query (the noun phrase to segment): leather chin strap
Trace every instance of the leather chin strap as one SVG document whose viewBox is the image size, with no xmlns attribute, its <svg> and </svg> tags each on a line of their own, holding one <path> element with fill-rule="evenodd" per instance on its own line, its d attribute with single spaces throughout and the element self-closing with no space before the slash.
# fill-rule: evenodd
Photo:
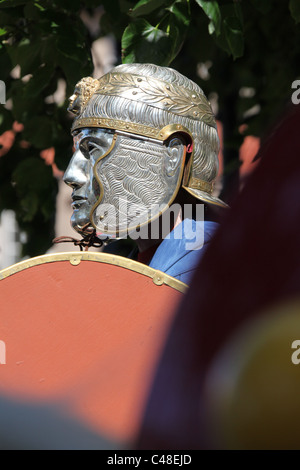
<svg viewBox="0 0 300 470">
<path fill-rule="evenodd" d="M 72 237 L 66 236 L 61 236 L 53 239 L 51 243 L 73 243 L 75 247 L 79 245 L 80 251 L 88 251 L 89 247 L 93 246 L 94 247 L 99 248 L 104 245 L 104 241 L 99 239 L 96 235 L 96 230 L 94 229 L 91 233 L 84 235 L 82 239 L 77 239 Z M 87 223 L 83 228 L 83 230 L 88 227 L 91 223 Z"/>
</svg>

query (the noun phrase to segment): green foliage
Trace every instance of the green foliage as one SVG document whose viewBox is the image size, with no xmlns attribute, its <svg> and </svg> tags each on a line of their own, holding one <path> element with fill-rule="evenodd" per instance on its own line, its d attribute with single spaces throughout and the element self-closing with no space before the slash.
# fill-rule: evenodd
<svg viewBox="0 0 300 470">
<path fill-rule="evenodd" d="M 221 31 L 221 21 L 222 23 L 220 7 L 217 1 L 213 0 L 214 1 L 200 0 L 195 0 L 198 4 L 203 10 L 210 21 L 209 26 L 208 25 L 210 34 L 211 34 L 215 33 L 218 37 Z"/>
<path fill-rule="evenodd" d="M 56 160 L 61 170 L 65 169 L 71 154 L 70 119 L 66 110 L 67 102 L 57 105 L 47 98 L 54 94 L 61 78 L 67 82 L 67 97 L 71 94 L 75 84 L 83 76 L 91 74 L 93 68 L 90 51 L 91 39 L 86 28 L 80 18 L 81 1 L 53 2 L 45 0 L 36 1 L 6 0 L 0 2 L 0 61 L 1 79 L 5 82 L 7 91 L 6 96 L 9 106 L 0 106 L 0 133 L 12 129 L 14 121 L 23 124 L 23 130 L 17 134 L 13 145 L 7 154 L 0 158 L 1 177 L 0 192 L 0 210 L 7 208 L 13 209 L 16 213 L 19 224 L 27 233 L 27 242 L 24 248 L 24 254 L 31 256 L 46 250 L 51 244 L 53 232 L 57 186 L 51 167 L 46 165 L 39 152 L 53 146 L 56 151 Z M 11 71 L 19 67 L 19 74 L 12 76 Z"/>
<path fill-rule="evenodd" d="M 123 62 L 137 61 L 148 62 L 153 56 L 158 64 L 172 66 L 198 83 L 204 90 L 206 94 L 218 93 L 219 117 L 224 123 L 224 141 L 225 175 L 238 170 L 238 150 L 244 138 L 239 131 L 241 125 L 247 125 L 246 133 L 261 136 L 275 120 L 285 105 L 290 102 L 291 84 L 297 77 L 300 48 L 300 29 L 296 24 L 299 20 L 299 0 L 291 0 L 285 2 L 278 0 L 179 0 L 175 2 L 146 1 L 140 0 L 128 13 L 131 19 L 123 35 Z M 177 5 L 169 22 L 176 22 L 177 30 L 176 42 L 177 46 L 173 51 L 171 45 L 174 40 L 171 35 L 171 31 L 162 27 L 164 15 L 172 5 Z M 198 67 L 208 65 L 207 78 L 196 72 Z M 177 12 L 184 6 L 188 12 L 183 21 Z M 139 31 L 133 30 L 138 18 Z M 152 34 L 156 27 L 157 35 Z M 170 43 L 168 52 L 164 51 Z M 242 90 L 249 90 L 248 94 Z"/>
<path fill-rule="evenodd" d="M 66 97 L 70 96 L 77 81 L 92 73 L 91 44 L 94 39 L 79 15 L 83 8 L 91 14 L 99 6 L 103 11 L 100 22 L 100 35 L 113 34 L 119 47 L 120 59 L 124 62 L 149 62 L 174 67 L 198 83 L 207 95 L 218 94 L 219 117 L 224 123 L 225 155 L 226 173 L 232 168 L 237 169 L 238 149 L 243 140 L 238 127 L 247 123 L 249 133 L 261 136 L 267 125 L 274 120 L 286 102 L 290 101 L 291 83 L 299 77 L 300 32 L 299 27 L 300 17 L 299 0 L 154 0 L 55 0 L 0 0 L 0 78 L 6 85 L 8 106 L 0 105 L 0 134 L 12 128 L 15 122 L 22 124 L 24 130 L 15 132 L 15 140 L 10 150 L 0 158 L 0 211 L 7 208 L 15 210 L 21 228 L 27 233 L 28 240 L 23 253 L 32 256 L 43 252 L 50 246 L 53 233 L 57 184 L 51 169 L 40 156 L 41 151 L 50 147 L 55 148 L 55 164 L 64 171 L 71 155 L 70 118 L 66 110 L 68 101 L 58 104 L 49 98 L 54 94 L 60 81 L 66 82 Z M 207 70 L 206 76 L 198 71 L 205 66 Z M 241 92 L 246 88 L 253 91 L 248 95 Z M 256 106 L 257 112 L 249 113 Z"/>
<path fill-rule="evenodd" d="M 181 48 L 190 19 L 189 14 L 188 4 L 177 0 L 169 5 L 164 2 L 165 6 L 162 14 L 160 13 L 157 24 L 154 26 L 144 19 L 140 18 L 134 19 L 126 28 L 122 37 L 122 46 L 123 62 L 128 63 L 136 62 L 140 63 L 148 62 L 168 66 L 178 54 Z M 130 13 L 133 19 L 148 11 L 150 12 L 163 2 L 154 1 L 150 2 L 151 8 L 146 0 L 141 0 L 134 9 Z"/>
<path fill-rule="evenodd" d="M 178 54 L 185 39 L 188 28 L 195 21 L 191 15 L 191 2 L 187 0 L 164 1 L 158 0 L 141 0 L 127 12 L 132 19 L 132 21 L 124 32 L 122 40 L 123 53 L 122 57 L 124 62 L 138 61 L 142 62 L 149 61 L 156 54 L 152 49 L 157 49 L 156 63 L 162 65 L 169 65 Z M 201 9 L 202 13 L 198 10 L 195 15 L 203 14 L 208 18 L 208 32 L 220 47 L 235 58 L 242 56 L 244 39 L 242 10 L 239 3 L 233 2 L 222 4 L 215 0 L 194 0 Z"/>
<path fill-rule="evenodd" d="M 289 8 L 292 16 L 297 24 L 298 23 L 300 22 L 300 2 L 296 0 L 290 0 L 289 4 Z"/>
<path fill-rule="evenodd" d="M 137 2 L 137 4 L 128 12 L 130 13 L 132 17 L 138 17 L 136 16 L 146 15 L 152 12 L 158 8 L 162 8 L 166 3 L 165 0 L 141 0 Z"/>
</svg>

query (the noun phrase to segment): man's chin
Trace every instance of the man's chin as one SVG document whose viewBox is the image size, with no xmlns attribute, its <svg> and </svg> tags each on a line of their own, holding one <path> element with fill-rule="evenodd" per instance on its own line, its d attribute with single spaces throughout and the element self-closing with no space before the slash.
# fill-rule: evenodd
<svg viewBox="0 0 300 470">
<path fill-rule="evenodd" d="M 71 225 L 74 230 L 81 235 L 84 236 L 88 235 L 94 231 L 94 229 L 91 224 L 89 219 L 83 219 L 81 218 L 79 219 L 73 214 L 71 218 Z"/>
</svg>

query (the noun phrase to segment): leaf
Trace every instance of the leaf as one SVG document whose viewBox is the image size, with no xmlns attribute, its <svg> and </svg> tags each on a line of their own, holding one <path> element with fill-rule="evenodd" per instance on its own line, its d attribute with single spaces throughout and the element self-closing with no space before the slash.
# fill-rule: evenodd
<svg viewBox="0 0 300 470">
<path fill-rule="evenodd" d="M 234 59 L 242 56 L 244 52 L 244 43 L 243 22 L 243 18 L 241 9 L 238 4 L 229 4 L 221 6 L 221 14 L 223 19 L 221 23 L 221 31 L 219 36 L 214 36 L 215 41 L 220 48 L 227 52 L 228 55 L 232 55 Z"/>
<path fill-rule="evenodd" d="M 29 192 L 23 196 L 21 200 L 21 207 L 23 210 L 23 221 L 25 222 L 29 222 L 33 219 L 36 214 L 38 209 L 39 203 L 37 195 L 33 192 Z"/>
<path fill-rule="evenodd" d="M 121 44 L 122 45 L 123 63 L 130 63 L 137 62 L 144 63 L 148 62 L 160 65 L 167 66 L 173 58 L 173 45 L 177 40 L 178 30 L 174 27 L 169 33 L 151 25 L 150 23 L 143 19 L 138 19 L 129 25 L 124 31 Z"/>
<path fill-rule="evenodd" d="M 80 63 L 85 60 L 86 51 L 85 51 L 83 39 L 81 34 L 78 34 L 78 31 L 74 31 L 70 29 L 70 24 L 66 27 L 60 26 L 57 33 L 57 49 L 63 54 L 67 57 L 75 61 Z"/>
<path fill-rule="evenodd" d="M 229 17 L 224 20 L 224 24 L 225 36 L 227 40 L 228 45 L 233 58 L 237 58 L 242 56 L 244 51 L 244 38 L 239 19 L 236 17 Z"/>
<path fill-rule="evenodd" d="M 190 23 L 190 11 L 188 7 L 188 3 L 184 1 L 183 3 L 181 0 L 176 0 L 171 6 L 166 8 L 166 10 L 170 12 L 172 16 L 174 23 L 180 28 L 184 27 L 188 27 Z"/>
<path fill-rule="evenodd" d="M 90 51 L 86 50 L 86 54 L 84 60 L 81 64 L 62 54 L 57 54 L 56 57 L 57 63 L 63 72 L 66 80 L 67 87 L 66 91 L 67 97 L 74 93 L 73 92 L 75 84 L 79 81 L 82 77 L 91 75 L 93 70 L 93 64 L 91 56 Z"/>
<path fill-rule="evenodd" d="M 295 21 L 296 24 L 300 22 L 300 4 L 299 0 L 290 0 L 289 5 L 289 9 L 292 16 Z"/>
<path fill-rule="evenodd" d="M 13 102 L 12 110 L 15 120 L 21 123 L 25 124 L 27 120 L 39 114 L 43 114 L 43 101 L 40 96 L 32 97 L 27 96 L 24 91 L 26 85 L 20 80 L 17 79 L 12 82 L 11 86 L 7 90 L 7 99 L 11 98 Z"/>
<path fill-rule="evenodd" d="M 172 62 L 179 52 L 182 46 L 190 20 L 190 10 L 188 2 L 180 0 L 175 0 L 172 4 L 164 9 L 165 14 L 162 19 L 156 26 L 152 26 L 147 20 L 139 18 L 133 21 L 125 30 L 122 38 L 123 62 L 151 62 L 160 65 L 167 66 Z"/>
<path fill-rule="evenodd" d="M 221 30 L 221 13 L 219 5 L 217 1 L 215 0 L 196 0 L 197 4 L 202 8 L 206 15 L 210 20 L 209 27 L 209 32 L 211 35 L 214 31 L 217 36 L 220 34 Z"/>
<path fill-rule="evenodd" d="M 21 68 L 21 75 L 22 77 L 33 72 L 40 63 L 39 57 L 39 53 L 41 48 L 42 41 L 31 41 L 27 38 L 22 40 L 19 44 L 13 45 L 7 47 L 7 51 L 11 59 L 13 66 L 19 65 Z"/>
<path fill-rule="evenodd" d="M 166 2 L 165 0 L 140 0 L 133 8 L 129 10 L 129 14 L 133 17 L 137 17 L 142 15 L 146 15 L 158 8 L 165 6 Z"/>
<path fill-rule="evenodd" d="M 173 43 L 169 63 L 172 62 L 179 53 L 181 49 L 185 39 L 191 19 L 189 4 L 180 0 L 176 0 L 171 6 L 165 9 L 170 13 L 165 17 L 165 20 L 160 23 L 161 29 L 168 32 L 168 34 Z"/>
<path fill-rule="evenodd" d="M 53 139 L 52 134 L 52 121 L 50 117 L 44 116 L 35 116 L 28 121 L 25 126 L 24 131 L 24 139 L 30 142 L 34 146 L 39 149 L 48 148 L 52 146 Z"/>
<path fill-rule="evenodd" d="M 45 165 L 44 161 L 38 157 L 30 157 L 21 161 L 15 169 L 13 173 L 13 180 L 16 186 L 17 192 L 20 199 L 23 221 L 31 221 L 37 213 L 39 208 L 43 214 L 43 207 L 45 203 L 52 194 L 55 183 L 53 179 L 51 167 Z"/>
<path fill-rule="evenodd" d="M 29 97 L 35 97 L 39 95 L 42 91 L 48 84 L 51 79 L 54 72 L 53 67 L 50 63 L 46 65 L 42 66 L 37 70 L 26 84 L 24 88 L 24 93 Z"/>
</svg>

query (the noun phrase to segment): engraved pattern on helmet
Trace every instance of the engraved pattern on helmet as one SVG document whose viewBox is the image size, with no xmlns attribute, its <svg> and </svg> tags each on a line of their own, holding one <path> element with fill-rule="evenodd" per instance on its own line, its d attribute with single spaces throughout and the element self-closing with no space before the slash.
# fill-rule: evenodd
<svg viewBox="0 0 300 470">
<path fill-rule="evenodd" d="M 115 146 L 109 156 L 99 161 L 96 167 L 96 171 L 103 188 L 103 196 L 99 204 L 95 209 L 93 215 L 93 221 L 98 230 L 109 229 L 113 231 L 126 229 L 137 217 L 141 223 L 147 222 L 150 215 L 153 216 L 153 206 L 166 207 L 176 188 L 181 165 L 181 158 L 171 174 L 167 176 L 166 159 L 166 150 L 163 145 L 149 143 L 139 139 L 134 139 L 119 135 Z M 116 213 L 111 211 L 111 206 L 117 209 Z M 116 214 L 120 216 L 120 220 L 116 220 Z M 172 152 L 168 157 L 172 159 Z"/>
<path fill-rule="evenodd" d="M 198 119 L 206 123 L 211 126 L 215 127 L 215 121 L 211 107 L 201 89 L 196 92 L 175 84 L 158 79 L 157 76 L 142 76 L 139 74 L 112 71 L 112 73 L 108 73 L 99 79 L 99 86 L 96 92 L 98 94 L 116 96 L 121 96 L 130 100 L 143 102 L 151 106 L 184 116 Z"/>
<path fill-rule="evenodd" d="M 214 181 L 218 172 L 218 163 L 219 141 L 218 135 L 215 128 L 206 124 L 197 118 L 191 118 L 175 114 L 139 101 L 130 101 L 126 98 L 117 96 L 103 95 L 95 93 L 92 96 L 88 104 L 80 117 L 100 116 L 106 118 L 119 119 L 144 125 L 150 125 L 159 129 L 164 127 L 169 124 L 180 124 L 188 128 L 192 133 L 194 140 L 194 153 L 192 169 L 192 176 L 208 182 Z M 203 92 L 199 86 L 178 72 L 170 68 L 157 66 L 150 64 L 123 64 L 114 68 L 111 72 L 126 73 L 136 73 L 148 77 L 149 75 L 187 89 L 194 93 L 203 95 Z"/>
</svg>

